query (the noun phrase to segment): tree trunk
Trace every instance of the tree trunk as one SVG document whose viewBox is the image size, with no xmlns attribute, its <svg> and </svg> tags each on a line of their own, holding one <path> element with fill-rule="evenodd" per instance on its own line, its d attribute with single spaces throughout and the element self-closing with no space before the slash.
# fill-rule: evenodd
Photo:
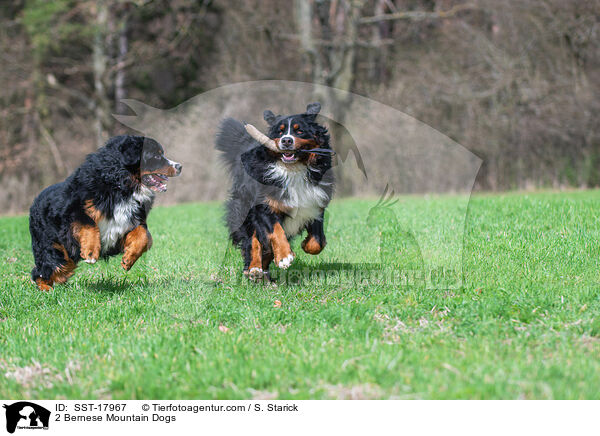
<svg viewBox="0 0 600 436">
<path fill-rule="evenodd" d="M 295 17 L 302 49 L 308 57 L 312 67 L 312 82 L 318 84 L 322 84 L 344 91 L 350 91 L 354 82 L 355 70 L 356 44 L 358 32 L 357 23 L 364 0 L 332 0 L 327 9 L 323 6 L 316 11 L 318 20 L 314 19 L 313 1 L 309 0 L 295 0 Z M 347 135 L 346 130 L 343 126 L 347 110 L 351 102 L 351 95 L 341 98 L 340 93 L 330 89 L 323 95 L 313 96 L 331 111 L 334 122 L 329 127 L 334 144 L 338 151 L 352 146 L 352 139 Z M 342 195 L 347 195 L 353 192 L 353 182 L 339 166 L 336 176 L 338 180 L 336 190 Z M 329 39 L 334 43 L 334 47 L 326 47 L 315 42 L 313 26 L 320 22 L 322 38 Z"/>
<path fill-rule="evenodd" d="M 96 31 L 94 36 L 93 49 L 93 68 L 94 80 L 95 102 L 95 119 L 96 141 L 98 146 L 102 145 L 106 139 L 107 134 L 106 129 L 109 105 L 104 82 L 108 61 L 108 57 L 106 53 L 106 31 L 108 23 L 108 8 L 106 0 L 97 0 L 95 6 L 95 11 Z"/>
<path fill-rule="evenodd" d="M 390 22 L 380 22 L 373 26 L 372 33 L 372 47 L 369 52 L 370 67 L 369 76 L 372 82 L 377 83 L 384 83 L 388 80 L 386 68 L 386 62 L 389 52 L 387 44 L 385 42 L 390 36 Z M 374 9 L 374 15 L 376 16 L 385 14 L 387 5 L 390 0 L 377 0 Z"/>
<path fill-rule="evenodd" d="M 323 79 L 323 68 L 319 52 L 313 39 L 313 9 L 311 0 L 295 0 L 294 4 L 295 8 L 295 12 L 294 16 L 299 34 L 301 47 L 310 64 L 312 65 L 311 74 L 313 83 L 322 83 Z"/>
<path fill-rule="evenodd" d="M 124 12 L 120 22 L 117 45 L 117 59 L 116 57 L 117 66 L 115 78 L 115 108 L 117 113 L 118 113 L 124 110 L 124 106 L 121 102 L 121 100 L 126 98 L 125 82 L 126 74 L 124 64 L 128 51 L 128 39 L 127 34 L 128 18 L 128 14 Z"/>
</svg>

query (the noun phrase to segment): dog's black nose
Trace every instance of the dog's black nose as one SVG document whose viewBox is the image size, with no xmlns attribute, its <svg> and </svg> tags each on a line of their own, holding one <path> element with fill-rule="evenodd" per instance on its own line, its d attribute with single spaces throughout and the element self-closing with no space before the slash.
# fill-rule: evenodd
<svg viewBox="0 0 600 436">
<path fill-rule="evenodd" d="M 178 163 L 175 163 L 174 166 L 175 170 L 176 168 L 177 174 L 178 175 L 180 174 L 182 169 L 182 165 Z"/>
<path fill-rule="evenodd" d="M 293 137 L 289 136 L 285 136 L 281 138 L 280 143 L 280 148 L 288 150 L 288 149 L 292 149 L 294 144 L 294 140 Z"/>
</svg>

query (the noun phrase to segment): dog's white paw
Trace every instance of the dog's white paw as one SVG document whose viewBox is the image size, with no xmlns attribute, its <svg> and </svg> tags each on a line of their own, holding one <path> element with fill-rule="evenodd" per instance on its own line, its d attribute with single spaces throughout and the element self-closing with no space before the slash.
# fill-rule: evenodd
<svg viewBox="0 0 600 436">
<path fill-rule="evenodd" d="M 282 269 L 287 269 L 292 263 L 294 259 L 294 256 L 291 252 L 289 255 L 282 259 L 278 262 L 278 267 Z"/>
<path fill-rule="evenodd" d="M 89 259 L 85 259 L 84 261 L 89 264 L 95 264 L 97 260 L 98 259 L 92 258 L 87 258 Z"/>
</svg>

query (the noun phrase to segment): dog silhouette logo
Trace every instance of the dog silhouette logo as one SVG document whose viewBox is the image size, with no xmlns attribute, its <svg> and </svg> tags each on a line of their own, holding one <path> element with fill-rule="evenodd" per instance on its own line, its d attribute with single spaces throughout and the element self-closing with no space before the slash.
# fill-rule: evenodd
<svg viewBox="0 0 600 436">
<path fill-rule="evenodd" d="M 22 429 L 48 429 L 50 416 L 51 412 L 45 408 L 34 403 L 23 401 L 21 402 L 17 402 L 10 405 L 2 405 L 6 410 L 6 428 L 9 433 L 14 433 L 17 428 Z"/>
</svg>

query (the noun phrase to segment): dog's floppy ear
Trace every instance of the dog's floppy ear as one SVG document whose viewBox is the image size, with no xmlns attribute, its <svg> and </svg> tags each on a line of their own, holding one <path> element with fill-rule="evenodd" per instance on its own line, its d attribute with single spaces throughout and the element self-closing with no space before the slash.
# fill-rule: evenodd
<svg viewBox="0 0 600 436">
<path fill-rule="evenodd" d="M 264 119 L 270 126 L 273 125 L 276 119 L 276 117 L 273 113 L 273 112 L 269 110 L 265 110 L 263 114 Z"/>
<path fill-rule="evenodd" d="M 126 166 L 132 166 L 140 164 L 143 145 L 143 138 L 139 137 L 129 136 L 125 136 L 119 145 L 119 150 L 123 156 L 123 160 Z"/>
<path fill-rule="evenodd" d="M 314 102 L 307 105 L 306 114 L 313 117 L 312 118 L 313 120 L 320 111 L 321 109 L 321 104 L 318 102 Z"/>
</svg>

